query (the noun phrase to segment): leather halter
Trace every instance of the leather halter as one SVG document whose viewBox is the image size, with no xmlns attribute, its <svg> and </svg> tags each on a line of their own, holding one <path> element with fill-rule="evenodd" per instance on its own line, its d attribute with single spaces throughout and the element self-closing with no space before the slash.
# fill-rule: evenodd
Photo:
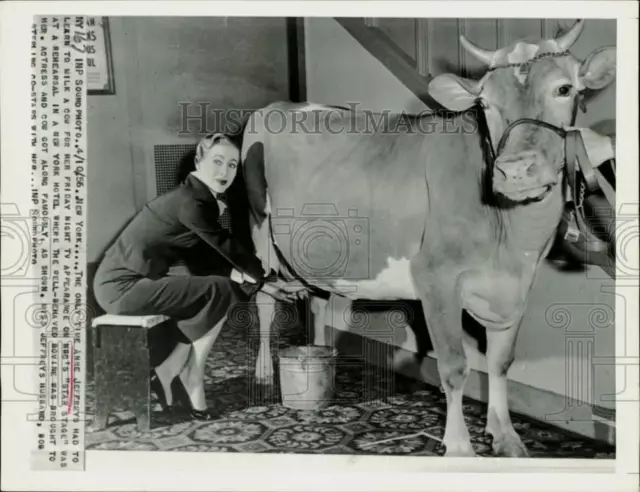
<svg viewBox="0 0 640 492">
<path fill-rule="evenodd" d="M 485 107 L 484 103 L 478 98 L 475 105 L 485 157 L 492 176 L 497 157 L 502 152 L 512 130 L 522 124 L 531 124 L 556 132 L 565 142 L 565 160 L 559 172 L 564 171 L 564 183 L 569 190 L 565 206 L 565 214 L 560 225 L 561 231 L 564 239 L 583 251 L 590 253 L 604 253 L 609 250 L 610 244 L 595 236 L 591 231 L 586 221 L 583 200 L 586 193 L 592 193 L 601 189 L 596 178 L 595 171 L 586 151 L 580 130 L 566 130 L 549 123 L 537 119 L 525 118 L 517 120 L 509 125 L 504 132 L 498 144 L 497 153 L 494 149 L 484 111 Z M 578 93 L 573 106 L 571 126 L 574 126 L 578 110 L 586 111 L 582 97 L 582 93 Z M 605 195 L 609 204 L 613 207 L 612 198 Z"/>
</svg>

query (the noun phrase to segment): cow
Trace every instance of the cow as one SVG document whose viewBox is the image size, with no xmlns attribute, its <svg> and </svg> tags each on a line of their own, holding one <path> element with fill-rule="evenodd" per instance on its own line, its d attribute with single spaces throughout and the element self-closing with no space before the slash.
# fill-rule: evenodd
<svg viewBox="0 0 640 492">
<path fill-rule="evenodd" d="M 497 456 L 528 457 L 528 451 L 511 423 L 507 397 L 507 372 L 512 363 L 517 335 L 539 267 L 549 251 L 566 202 L 563 128 L 574 125 L 577 103 L 585 89 L 601 90 L 615 78 L 615 47 L 602 47 L 581 61 L 568 52 L 583 31 L 584 21 L 579 19 L 569 30 L 551 39 L 520 40 L 495 51 L 483 49 L 461 35 L 462 47 L 488 67 L 484 77 L 475 80 L 448 73 L 435 76 L 429 83 L 430 96 L 446 109 L 413 116 L 392 115 L 376 127 L 368 113 L 304 103 L 277 102 L 251 115 L 243 133 L 242 158 L 254 245 L 265 269 L 306 288 L 315 318 L 315 344 L 324 344 L 324 320 L 327 298 L 319 293 L 368 300 L 419 300 L 426 319 L 447 404 L 446 426 L 443 441 L 447 456 L 475 456 L 463 415 L 462 397 L 469 368 L 463 345 L 462 311 L 466 311 L 486 329 L 489 389 L 486 432 L 493 437 L 493 451 Z M 268 384 L 274 375 L 268 341 L 270 325 L 275 307 L 273 298 L 258 294 L 257 302 L 262 336 L 255 377 Z M 347 239 L 313 243 L 313 234 Z"/>
</svg>

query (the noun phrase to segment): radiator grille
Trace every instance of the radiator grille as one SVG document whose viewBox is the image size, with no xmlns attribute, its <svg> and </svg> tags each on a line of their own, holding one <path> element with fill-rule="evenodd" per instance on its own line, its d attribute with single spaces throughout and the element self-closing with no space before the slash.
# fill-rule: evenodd
<svg viewBox="0 0 640 492">
<path fill-rule="evenodd" d="M 174 144 L 154 145 L 154 152 L 155 175 L 156 185 L 156 194 L 161 195 L 172 189 L 178 185 L 178 174 L 180 162 L 189 152 L 193 152 L 197 145 L 196 144 Z"/>
</svg>

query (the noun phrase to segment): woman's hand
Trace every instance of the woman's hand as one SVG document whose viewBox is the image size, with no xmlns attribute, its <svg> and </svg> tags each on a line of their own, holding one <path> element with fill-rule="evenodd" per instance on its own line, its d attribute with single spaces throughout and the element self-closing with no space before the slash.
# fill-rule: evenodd
<svg viewBox="0 0 640 492">
<path fill-rule="evenodd" d="M 232 280 L 237 283 L 241 284 L 245 282 L 256 284 L 257 282 L 254 278 L 233 268 L 230 275 L 231 280 Z"/>
<path fill-rule="evenodd" d="M 244 273 L 241 273 L 243 281 L 254 284 L 258 283 L 257 282 L 254 278 Z"/>
<path fill-rule="evenodd" d="M 297 300 L 305 298 L 308 294 L 307 288 L 299 282 L 297 281 L 286 282 L 280 279 L 265 283 L 261 289 L 261 291 L 275 298 L 275 299 L 287 302 L 293 302 Z"/>
<path fill-rule="evenodd" d="M 242 273 L 237 270 L 238 269 L 233 268 L 230 275 L 231 280 L 239 284 L 243 283 Z"/>
</svg>

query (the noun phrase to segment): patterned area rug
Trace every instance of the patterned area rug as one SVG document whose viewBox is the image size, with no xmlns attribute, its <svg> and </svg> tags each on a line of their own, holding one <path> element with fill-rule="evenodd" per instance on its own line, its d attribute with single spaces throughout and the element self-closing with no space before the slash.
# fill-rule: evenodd
<svg viewBox="0 0 640 492">
<path fill-rule="evenodd" d="M 381 455 L 442 456 L 445 450 L 441 444 L 446 416 L 446 401 L 439 389 L 346 357 L 340 357 L 337 362 L 334 404 L 319 411 L 304 411 L 285 408 L 279 401 L 279 387 L 267 394 L 252 382 L 257 348 L 243 330 L 227 325 L 218 338 L 207 362 L 206 379 L 206 396 L 209 407 L 220 417 L 217 421 L 195 422 L 180 414 L 168 417 L 161 413 L 159 404 L 155 403 L 151 430 L 144 434 L 137 430 L 133 413 L 124 409 L 113 412 L 106 430 L 93 432 L 87 427 L 86 448 L 97 450 L 141 450 L 263 453 L 301 453 Z M 512 413 L 514 426 L 521 436 L 532 457 L 553 458 L 615 458 L 615 447 L 585 438 Z M 492 456 L 491 438 L 484 433 L 487 405 L 465 398 L 464 413 L 475 451 L 479 456 Z M 276 346 L 282 347 L 306 342 L 298 332 L 280 333 Z M 94 398 L 93 385 L 89 383 L 86 394 L 88 421 L 91 421 Z"/>
</svg>

